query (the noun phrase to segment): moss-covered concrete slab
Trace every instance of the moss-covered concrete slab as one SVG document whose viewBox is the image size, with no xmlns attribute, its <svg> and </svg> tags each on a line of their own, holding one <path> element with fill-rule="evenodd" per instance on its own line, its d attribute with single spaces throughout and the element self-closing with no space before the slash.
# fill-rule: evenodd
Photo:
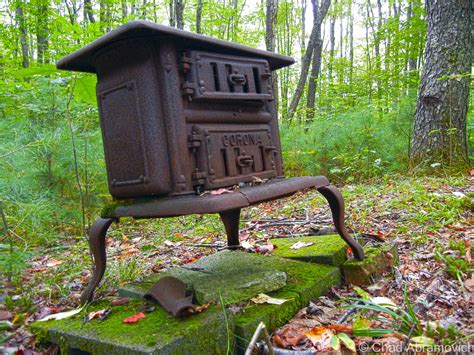
<svg viewBox="0 0 474 355">
<path fill-rule="evenodd" d="M 343 270 L 345 282 L 355 285 L 362 286 L 370 285 L 374 280 L 385 272 L 391 269 L 391 267 L 398 264 L 399 260 L 397 245 L 387 244 L 379 247 L 374 247 L 364 248 L 365 252 L 365 259 L 361 261 L 355 260 L 349 260 L 343 264 Z"/>
<path fill-rule="evenodd" d="M 238 307 L 232 306 L 233 310 L 240 309 L 232 316 L 229 311 L 224 312 L 220 303 L 213 303 L 211 307 L 202 313 L 183 320 L 176 319 L 167 314 L 161 307 L 157 307 L 155 312 L 147 314 L 147 318 L 135 324 L 123 324 L 122 319 L 139 311 L 143 301 L 135 299 L 127 305 L 112 308 L 112 314 L 103 322 L 95 320 L 89 323 L 83 323 L 81 314 L 65 320 L 33 324 L 33 331 L 40 335 L 40 339 L 56 343 L 62 347 L 64 354 L 68 354 L 68 349 L 78 349 L 95 354 L 214 354 L 242 351 L 247 345 L 259 322 L 263 321 L 270 330 L 285 324 L 295 313 L 312 299 L 325 294 L 330 286 L 339 284 L 341 280 L 340 267 L 305 262 L 273 256 L 266 256 L 236 251 L 223 251 L 204 258 L 186 266 L 195 270 L 187 269 L 176 271 L 177 275 L 191 282 L 195 274 L 214 275 L 217 289 L 225 287 L 225 279 L 219 279 L 218 275 L 226 269 L 230 269 L 237 281 L 242 270 L 246 273 L 252 271 L 255 277 L 259 277 L 257 271 L 271 270 L 284 275 L 286 282 L 276 290 L 265 292 L 273 297 L 289 299 L 281 305 L 255 304 L 250 300 L 238 302 Z M 231 306 L 233 299 L 242 299 L 242 293 L 246 298 L 249 290 L 258 293 L 250 284 L 242 289 L 236 289 L 222 297 L 225 307 Z M 142 292 L 149 289 L 149 284 L 155 281 L 145 281 L 145 284 L 136 283 L 134 291 L 129 287 L 127 292 Z M 103 301 L 88 310 L 101 309 L 108 305 L 108 301 Z M 212 284 L 208 284 L 209 290 L 213 288 Z"/>
<path fill-rule="evenodd" d="M 259 293 L 266 293 L 280 289 L 286 285 L 287 281 L 286 273 L 277 269 L 270 262 L 262 262 L 268 258 L 248 253 L 237 251 L 222 251 L 186 265 L 185 268 L 176 268 L 160 274 L 147 277 L 140 282 L 127 284 L 118 291 L 121 296 L 128 297 L 142 298 L 161 277 L 168 276 L 173 276 L 185 282 L 195 297 L 195 301 L 200 304 L 211 302 L 216 303 L 222 298 L 226 304 L 230 304 L 249 299 Z"/>
<path fill-rule="evenodd" d="M 96 319 L 86 323 L 83 321 L 84 313 L 109 307 L 109 301 L 103 301 L 96 304 L 80 314 L 60 321 L 37 322 L 31 326 L 33 331 L 37 336 L 37 341 L 43 342 L 45 341 L 52 342 L 60 346 L 62 354 L 71 354 L 78 350 L 94 354 L 120 355 L 127 354 L 205 354 L 227 350 L 228 344 L 233 347 L 231 330 L 233 326 L 233 320 L 231 315 L 225 315 L 222 309 L 217 306 L 212 307 L 204 312 L 185 319 L 175 319 L 164 310 L 158 306 L 154 312 L 146 313 L 146 318 L 132 324 L 124 324 L 123 319 L 139 312 L 143 304 L 141 300 L 132 300 L 129 304 L 122 306 L 115 306 L 108 317 L 103 322 Z"/>
<path fill-rule="evenodd" d="M 332 286 L 340 284 L 341 280 L 341 275 L 339 267 L 304 262 L 283 258 L 273 257 L 274 267 L 280 271 L 284 271 L 288 276 L 288 281 L 286 286 L 279 290 L 271 293 L 269 295 L 276 298 L 285 298 L 291 300 L 284 303 L 280 306 L 266 304 L 264 305 L 257 305 L 249 302 L 241 311 L 235 315 L 235 330 L 237 347 L 242 349 L 247 345 L 256 328 L 260 321 L 264 322 L 268 329 L 272 330 L 283 325 L 294 316 L 297 311 L 308 304 L 311 299 L 315 299 L 327 293 L 329 288 Z"/>
<path fill-rule="evenodd" d="M 285 238 L 280 238 L 272 239 L 272 243 L 276 245 L 275 256 L 294 259 L 309 262 L 340 266 L 346 261 L 346 254 L 347 244 L 343 241 L 339 235 L 331 235 L 314 236 Z M 298 242 L 313 243 L 312 245 L 300 248 L 301 249 L 291 249 L 290 247 Z"/>
</svg>

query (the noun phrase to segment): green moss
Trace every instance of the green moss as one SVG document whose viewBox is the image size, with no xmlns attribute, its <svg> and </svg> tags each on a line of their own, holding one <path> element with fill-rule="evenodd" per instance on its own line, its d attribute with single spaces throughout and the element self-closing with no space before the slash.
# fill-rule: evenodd
<svg viewBox="0 0 474 355">
<path fill-rule="evenodd" d="M 32 331 L 39 336 L 42 341 L 46 340 L 57 344 L 62 348 L 80 349 L 95 354 L 125 354 L 162 352 L 167 353 L 194 353 L 205 352 L 211 345 L 217 349 L 225 349 L 226 339 L 225 323 L 222 311 L 219 307 L 211 307 L 204 312 L 184 319 L 177 319 L 168 314 L 163 308 L 157 307 L 155 311 L 146 314 L 146 318 L 132 324 L 124 324 L 123 319 L 140 311 L 143 302 L 135 300 L 126 305 L 112 307 L 112 311 L 105 321 L 94 320 L 85 324 L 82 319 L 83 315 L 79 315 L 60 321 L 38 322 L 32 325 Z M 108 302 L 101 302 L 91 307 L 88 311 L 101 309 L 108 306 Z"/>
<path fill-rule="evenodd" d="M 272 243 L 278 247 L 275 251 L 275 256 L 294 259 L 309 262 L 333 265 L 342 265 L 346 259 L 345 252 L 347 245 L 341 238 L 339 235 L 326 235 L 322 236 L 313 236 L 293 238 L 283 238 L 273 239 Z M 290 247 L 299 241 L 307 243 L 312 241 L 312 245 L 298 249 L 290 249 Z"/>
<path fill-rule="evenodd" d="M 271 270 L 286 275 L 286 284 L 277 290 L 265 292 L 273 297 L 291 299 L 281 305 L 255 304 L 249 301 L 236 315 L 224 314 L 220 306 L 213 306 L 202 313 L 183 320 L 173 318 L 160 307 L 135 324 L 122 324 L 123 319 L 139 311 L 143 302 L 135 299 L 125 306 L 112 307 L 112 312 L 106 320 L 102 322 L 95 320 L 84 324 L 80 315 L 65 320 L 45 323 L 35 323 L 32 328 L 36 334 L 42 334 L 41 339 L 56 343 L 65 351 L 76 348 L 96 354 L 117 354 L 154 353 L 179 354 L 226 353 L 228 341 L 244 347 L 260 321 L 264 321 L 270 331 L 286 323 L 301 308 L 307 305 L 308 301 L 326 293 L 329 287 L 340 282 L 340 272 L 338 267 L 311 263 L 271 256 L 266 256 L 236 251 L 223 251 L 186 266 L 202 268 L 204 272 L 181 269 L 176 269 L 175 273 L 180 273 L 191 282 L 196 273 L 214 279 L 226 270 L 234 275 L 234 279 L 238 281 L 240 272 L 247 270 L 266 271 Z M 148 290 L 153 281 L 148 280 L 143 283 L 136 283 L 135 287 Z M 109 306 L 106 300 L 94 305 L 89 311 L 101 309 Z M 248 298 L 248 290 L 235 289 L 236 295 L 240 292 Z M 209 283 L 206 287 L 213 289 L 213 284 Z M 257 272 L 254 277 L 259 278 Z"/>
<path fill-rule="evenodd" d="M 374 247 L 364 248 L 365 254 L 364 260 L 349 260 L 343 264 L 343 269 L 345 281 L 346 283 L 350 283 L 354 285 L 364 286 L 372 283 L 372 277 L 377 277 L 399 262 L 398 253 L 396 245 L 392 245 L 388 244 L 381 247 Z"/>
</svg>

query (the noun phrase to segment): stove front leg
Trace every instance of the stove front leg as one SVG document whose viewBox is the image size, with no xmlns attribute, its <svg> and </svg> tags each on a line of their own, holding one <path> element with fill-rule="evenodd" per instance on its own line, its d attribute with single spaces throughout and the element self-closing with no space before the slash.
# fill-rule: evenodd
<svg viewBox="0 0 474 355">
<path fill-rule="evenodd" d="M 229 249 L 236 249 L 240 246 L 239 235 L 239 230 L 240 214 L 241 208 L 237 209 L 221 212 L 219 214 L 224 224 L 227 236 L 228 244 Z"/>
<path fill-rule="evenodd" d="M 95 265 L 92 277 L 86 288 L 81 295 L 81 304 L 84 304 L 92 300 L 94 291 L 99 284 L 104 274 L 106 267 L 106 249 L 105 238 L 107 231 L 110 226 L 117 219 L 109 218 L 101 218 L 96 220 L 91 227 L 89 234 L 89 246 Z"/>
<path fill-rule="evenodd" d="M 336 230 L 341 237 L 351 248 L 356 259 L 360 260 L 364 259 L 364 252 L 362 246 L 355 240 L 350 236 L 345 226 L 344 221 L 345 217 L 344 204 L 344 200 L 342 195 L 336 187 L 332 185 L 329 185 L 318 188 L 318 191 L 325 197 L 329 204 L 332 214 L 334 224 Z"/>
</svg>

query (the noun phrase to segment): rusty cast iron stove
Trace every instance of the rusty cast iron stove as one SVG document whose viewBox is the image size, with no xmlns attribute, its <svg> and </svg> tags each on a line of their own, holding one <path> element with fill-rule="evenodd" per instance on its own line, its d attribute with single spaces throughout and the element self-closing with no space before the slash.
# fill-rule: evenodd
<svg viewBox="0 0 474 355">
<path fill-rule="evenodd" d="M 98 78 L 97 94 L 110 193 L 118 202 L 106 209 L 90 229 L 90 248 L 94 258 L 95 267 L 92 279 L 82 296 L 82 303 L 90 300 L 105 271 L 106 263 L 105 235 L 110 225 L 121 217 L 146 218 L 159 218 L 195 214 L 219 213 L 224 224 L 229 246 L 239 247 L 239 218 L 241 208 L 290 195 L 301 189 L 316 188 L 327 200 L 331 209 L 336 230 L 352 249 L 356 258 L 362 259 L 364 255 L 361 246 L 350 237 L 344 225 L 344 203 L 341 193 L 323 176 L 311 177 L 283 178 L 281 151 L 276 111 L 271 82 L 272 71 L 293 64 L 293 58 L 143 21 L 133 21 L 122 26 L 59 61 L 56 66 L 60 69 L 96 73 Z M 241 188 L 229 193 L 218 195 L 201 195 L 203 191 L 232 186 L 240 184 Z M 256 186 L 250 186 L 254 180 L 269 182 Z"/>
</svg>

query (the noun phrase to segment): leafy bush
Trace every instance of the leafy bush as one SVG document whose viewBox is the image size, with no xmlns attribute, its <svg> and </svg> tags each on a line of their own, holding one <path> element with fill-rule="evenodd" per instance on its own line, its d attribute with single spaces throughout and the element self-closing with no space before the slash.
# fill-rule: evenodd
<svg viewBox="0 0 474 355">
<path fill-rule="evenodd" d="M 408 164 L 408 155 L 414 100 L 407 97 L 403 102 L 395 106 L 388 112 L 382 113 L 372 107 L 355 107 L 344 112 L 320 117 L 306 127 L 285 124 L 281 125 L 281 135 L 284 161 L 287 175 L 328 175 L 332 180 L 341 181 L 359 181 L 389 175 L 390 173 L 406 171 Z"/>
</svg>

